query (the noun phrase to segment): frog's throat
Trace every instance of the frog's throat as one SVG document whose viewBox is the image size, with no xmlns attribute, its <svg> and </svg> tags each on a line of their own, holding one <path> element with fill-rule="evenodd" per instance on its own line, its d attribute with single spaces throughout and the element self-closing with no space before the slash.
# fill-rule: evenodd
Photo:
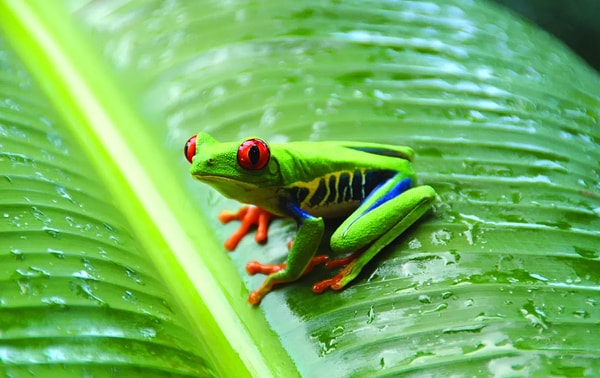
<svg viewBox="0 0 600 378">
<path fill-rule="evenodd" d="M 261 199 L 268 198 L 272 199 L 271 197 L 275 196 L 275 187 L 264 182 L 250 182 L 227 177 L 212 175 L 193 175 L 194 178 L 209 185 L 228 198 L 232 198 L 242 202 L 260 201 Z"/>
</svg>

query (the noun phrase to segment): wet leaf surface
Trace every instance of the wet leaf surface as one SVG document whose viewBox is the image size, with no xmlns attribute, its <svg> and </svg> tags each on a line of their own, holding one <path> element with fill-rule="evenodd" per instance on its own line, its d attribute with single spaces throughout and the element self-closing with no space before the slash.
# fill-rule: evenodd
<svg viewBox="0 0 600 378">
<path fill-rule="evenodd" d="M 149 149 L 144 167 L 157 191 L 173 193 L 164 181 L 183 190 L 188 212 L 176 212 L 182 228 L 197 236 L 198 255 L 206 264 L 255 344 L 271 350 L 262 354 L 275 367 L 288 354 L 301 375 L 361 376 L 396 375 L 592 376 L 599 373 L 598 308 L 600 224 L 599 76 L 544 33 L 485 3 L 456 0 L 441 2 L 343 2 L 214 3 L 192 2 L 146 3 L 92 2 L 77 6 L 74 16 L 94 37 L 143 120 L 151 147 L 138 146 L 128 127 L 123 126 L 124 140 L 135 149 Z M 267 245 L 256 245 L 249 237 L 229 256 L 206 239 L 224 241 L 237 225 L 222 226 L 215 221 L 218 211 L 238 206 L 190 179 L 181 150 L 189 135 L 205 130 L 220 140 L 237 140 L 253 134 L 272 141 L 348 139 L 410 145 L 418 152 L 415 165 L 420 182 L 433 186 L 440 196 L 432 212 L 379 255 L 352 285 L 340 293 L 311 294 L 311 283 L 332 273 L 321 269 L 269 295 L 257 310 L 243 308 L 246 294 L 260 284 L 263 277 L 247 277 L 244 267 L 247 260 L 282 261 L 295 226 L 286 220 L 275 220 Z M 12 222 L 41 223 L 54 210 L 36 203 L 36 211 L 11 215 Z M 70 237 L 80 231 L 66 220 L 58 227 L 42 226 L 47 238 Z M 39 280 L 53 274 L 50 267 L 20 270 L 21 277 Z M 92 303 L 99 287 L 78 286 L 77 295 Z M 92 231 L 108 237 L 116 232 L 92 223 Z M 100 262 L 90 258 L 90 275 L 103 273 Z M 12 155 L 3 161 L 22 165 L 27 156 Z M 74 223 L 85 229 L 90 220 L 71 215 Z M 208 233 L 194 217 L 198 213 L 208 220 Z M 136 267 L 136 276 L 145 281 L 152 275 Z M 157 159 L 170 168 L 169 173 L 154 167 Z M 69 210 L 69 200 L 57 192 L 56 197 Z M 82 189 L 80 196 L 104 198 Z M 230 263 L 243 281 L 231 277 Z M 166 203 L 184 200 L 164 195 Z M 100 218 L 111 226 L 117 217 Z M 260 328 L 263 315 L 270 330 Z M 125 272 L 122 281 L 135 283 Z"/>
</svg>

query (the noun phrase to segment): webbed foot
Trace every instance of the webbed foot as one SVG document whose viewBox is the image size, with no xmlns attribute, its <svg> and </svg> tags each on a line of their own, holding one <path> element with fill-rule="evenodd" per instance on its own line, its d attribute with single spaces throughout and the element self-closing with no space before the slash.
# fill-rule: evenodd
<svg viewBox="0 0 600 378">
<path fill-rule="evenodd" d="M 217 218 L 223 223 L 228 223 L 234 220 L 242 221 L 240 227 L 225 241 L 224 245 L 227 250 L 232 251 L 235 249 L 243 237 L 247 235 L 253 226 L 257 226 L 257 230 L 255 236 L 255 241 L 258 243 L 264 243 L 268 237 L 268 228 L 270 221 L 275 215 L 261 208 L 254 206 L 242 206 L 237 212 L 227 211 L 228 210 L 222 211 Z"/>
<path fill-rule="evenodd" d="M 313 285 L 312 290 L 314 293 L 319 294 L 330 288 L 334 290 L 340 290 L 356 277 L 357 273 L 354 268 L 356 260 L 361 256 L 363 251 L 358 251 L 341 258 L 330 260 L 325 263 L 325 268 L 332 269 L 343 267 L 343 269 L 337 274 L 334 277 L 317 282 Z"/>
<path fill-rule="evenodd" d="M 253 275 L 258 273 L 268 275 L 268 276 L 261 287 L 250 294 L 247 301 L 252 305 L 258 305 L 261 301 L 272 289 L 276 285 L 285 282 L 274 279 L 273 275 L 285 269 L 287 265 L 286 263 L 276 264 L 262 264 L 256 261 L 249 261 L 246 266 L 246 270 L 248 274 Z M 322 264 L 328 262 L 328 256 L 324 255 L 320 255 L 312 258 L 309 264 L 301 274 L 304 275 L 311 271 L 316 265 Z"/>
</svg>

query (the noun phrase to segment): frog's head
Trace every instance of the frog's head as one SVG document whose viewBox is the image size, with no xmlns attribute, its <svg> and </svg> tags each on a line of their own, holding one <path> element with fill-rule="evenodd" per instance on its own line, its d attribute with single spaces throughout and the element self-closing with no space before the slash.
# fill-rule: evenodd
<svg viewBox="0 0 600 378">
<path fill-rule="evenodd" d="M 227 197 L 245 201 L 263 191 L 281 186 L 281 179 L 277 160 L 271 157 L 270 149 L 266 142 L 257 138 L 246 139 L 240 143 L 235 142 L 221 143 L 206 133 L 201 132 L 188 140 L 184 148 L 184 153 L 187 159 L 192 165 L 190 171 L 193 177 L 212 186 Z"/>
</svg>

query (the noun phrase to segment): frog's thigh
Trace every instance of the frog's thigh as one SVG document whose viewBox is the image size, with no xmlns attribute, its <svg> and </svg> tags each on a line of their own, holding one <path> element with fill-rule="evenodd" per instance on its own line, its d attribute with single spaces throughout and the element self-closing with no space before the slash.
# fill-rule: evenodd
<svg viewBox="0 0 600 378">
<path fill-rule="evenodd" d="M 435 190 L 429 186 L 424 185 L 412 188 L 387 201 L 376 208 L 361 214 L 354 214 L 335 231 L 331 239 L 331 247 L 335 252 L 344 253 L 352 252 L 370 244 L 385 235 L 382 247 L 390 243 L 427 212 L 435 196 Z"/>
</svg>

